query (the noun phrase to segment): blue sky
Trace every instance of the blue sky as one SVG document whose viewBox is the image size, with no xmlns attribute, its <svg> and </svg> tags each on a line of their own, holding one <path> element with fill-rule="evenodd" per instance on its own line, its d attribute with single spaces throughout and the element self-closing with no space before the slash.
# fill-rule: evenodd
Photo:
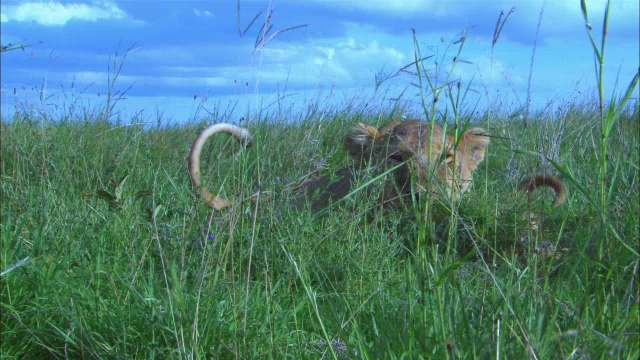
<svg viewBox="0 0 640 360">
<path fill-rule="evenodd" d="M 164 0 L 86 1 L 1 1 L 1 44 L 31 44 L 27 49 L 3 53 L 1 65 L 2 110 L 3 118 L 19 104 L 54 113 L 75 103 L 81 107 L 99 106 L 104 102 L 110 66 L 117 51 L 120 57 L 131 48 L 114 89 L 127 92 L 127 97 L 116 109 L 123 119 L 139 115 L 143 120 L 154 121 L 160 111 L 166 121 L 183 122 L 212 113 L 228 115 L 230 120 L 261 111 L 294 118 L 310 104 L 332 107 L 368 104 L 387 107 L 399 93 L 404 103 L 419 114 L 419 100 L 415 86 L 418 77 L 405 72 L 388 80 L 374 94 L 376 74 L 393 74 L 414 60 L 415 48 L 411 30 L 415 29 L 422 56 L 433 56 L 426 65 L 434 77 L 437 61 L 440 78 L 452 65 L 458 46 L 452 44 L 467 29 L 468 38 L 451 78 L 471 87 L 467 104 L 483 109 L 489 106 L 515 112 L 526 104 L 533 44 L 537 42 L 530 89 L 533 110 L 554 109 L 572 102 L 591 101 L 595 96 L 594 60 L 578 0 L 488 0 L 484 1 L 462 0 L 252 0 L 168 1 Z M 639 9 L 637 0 L 613 0 L 606 56 L 607 89 L 612 90 L 618 77 L 620 93 L 639 69 Z M 604 0 L 587 1 L 595 37 L 600 38 Z M 491 43 L 499 12 L 513 9 L 493 53 Z M 272 38 L 264 45 L 256 47 L 256 40 L 269 12 Z M 300 25 L 307 26 L 278 34 L 276 32 Z M 536 34 L 541 11 L 543 16 L 536 39 Z M 260 13 L 252 27 L 248 24 Z"/>
</svg>

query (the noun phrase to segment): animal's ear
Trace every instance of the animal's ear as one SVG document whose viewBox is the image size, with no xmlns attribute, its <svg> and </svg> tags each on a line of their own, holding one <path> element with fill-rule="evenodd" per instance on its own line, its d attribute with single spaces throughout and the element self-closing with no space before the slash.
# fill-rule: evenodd
<svg viewBox="0 0 640 360">
<path fill-rule="evenodd" d="M 362 165 L 368 162 L 371 155 L 372 145 L 381 135 L 377 128 L 362 123 L 358 123 L 349 130 L 345 138 L 344 143 L 345 150 L 352 156 L 358 165 Z"/>
<path fill-rule="evenodd" d="M 471 171 L 475 170 L 484 159 L 487 146 L 490 142 L 490 137 L 485 129 L 478 127 L 468 129 L 464 134 L 463 137 L 458 145 L 457 150 L 460 154 L 461 151 L 465 167 Z"/>
</svg>

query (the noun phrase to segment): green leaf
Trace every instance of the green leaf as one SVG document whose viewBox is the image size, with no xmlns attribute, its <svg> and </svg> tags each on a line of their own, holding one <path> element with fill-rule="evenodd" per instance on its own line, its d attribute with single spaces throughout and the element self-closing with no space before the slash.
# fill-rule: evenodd
<svg viewBox="0 0 640 360">
<path fill-rule="evenodd" d="M 591 31 L 592 27 L 588 18 L 588 14 L 585 0 L 581 0 L 581 8 L 589 37 L 591 43 L 594 51 L 599 62 L 601 62 L 602 58 L 600 51 L 592 35 Z"/>
<path fill-rule="evenodd" d="M 615 124 L 618 117 L 615 116 L 617 105 L 616 107 L 616 102 L 615 98 L 610 101 L 605 115 L 603 133 L 604 139 L 608 138 L 610 134 L 612 129 Z"/>
<path fill-rule="evenodd" d="M 156 219 L 160 210 L 162 209 L 162 205 L 158 205 L 154 208 L 153 212 L 152 217 L 153 215 L 153 219 Z"/>
<path fill-rule="evenodd" d="M 456 270 L 467 263 L 463 262 L 455 262 L 444 270 L 437 282 L 435 286 L 437 287 L 441 286 L 444 282 L 446 280 L 450 278 L 452 273 Z"/>
<path fill-rule="evenodd" d="M 116 198 L 110 193 L 104 190 L 98 190 L 92 195 L 98 198 L 106 201 L 113 205 L 116 205 Z"/>
<path fill-rule="evenodd" d="M 126 174 L 118 183 L 115 187 L 114 191 L 115 195 L 115 199 L 117 203 L 118 202 L 121 200 L 123 191 L 124 185 L 126 181 L 129 176 L 129 174 Z"/>
<path fill-rule="evenodd" d="M 639 81 L 640 77 L 640 68 L 633 78 L 628 86 L 624 96 L 623 97 L 615 112 L 615 118 L 617 119 L 622 111 L 623 111 L 628 101 L 630 100 L 634 93 Z"/>
<path fill-rule="evenodd" d="M 148 190 L 143 190 L 136 192 L 134 195 L 134 200 L 137 200 L 144 197 L 149 196 L 153 196 L 154 193 L 152 191 Z"/>
<path fill-rule="evenodd" d="M 581 0 L 580 4 L 581 6 L 581 11 L 582 11 L 585 22 L 585 23 L 589 24 L 587 7 L 586 6 L 586 2 L 585 0 Z"/>
</svg>

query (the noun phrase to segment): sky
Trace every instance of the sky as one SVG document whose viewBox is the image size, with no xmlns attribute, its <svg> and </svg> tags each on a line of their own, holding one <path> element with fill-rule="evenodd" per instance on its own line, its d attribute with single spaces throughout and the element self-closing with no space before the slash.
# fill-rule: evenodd
<svg viewBox="0 0 640 360">
<path fill-rule="evenodd" d="M 219 121 L 236 121 L 245 116 L 252 118 L 269 115 L 288 120 L 303 116 L 309 108 L 338 109 L 356 106 L 373 110 L 391 107 L 399 101 L 413 117 L 421 117 L 420 81 L 413 63 L 418 55 L 425 58 L 423 74 L 436 84 L 459 84 L 466 94 L 464 110 L 480 113 L 488 108 L 519 114 L 530 99 L 531 112 L 558 109 L 570 103 L 581 104 L 595 100 L 596 84 L 593 53 L 578 0 L 448 0 L 214 0 L 26 1 L 2 0 L 0 44 L 29 45 L 25 48 L 1 53 L 2 119 L 7 119 L 17 109 L 46 113 L 55 118 L 104 106 L 110 87 L 115 95 L 122 94 L 110 117 L 138 121 L 180 123 L 212 117 Z M 612 0 L 606 49 L 605 73 L 607 97 L 623 92 L 639 68 L 639 9 L 638 0 Z M 600 43 L 605 0 L 587 0 L 589 18 L 594 38 Z M 511 11 L 496 43 L 492 46 L 498 17 Z M 430 99 L 426 77 L 422 79 L 426 99 Z M 117 74 L 113 87 L 108 86 Z"/>
</svg>

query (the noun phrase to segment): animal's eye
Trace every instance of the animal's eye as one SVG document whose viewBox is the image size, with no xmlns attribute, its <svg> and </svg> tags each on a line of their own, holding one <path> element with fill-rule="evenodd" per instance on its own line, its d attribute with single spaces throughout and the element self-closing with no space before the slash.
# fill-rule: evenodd
<svg viewBox="0 0 640 360">
<path fill-rule="evenodd" d="M 449 153 L 442 153 L 440 159 L 441 162 L 445 164 L 449 164 L 449 163 L 453 162 L 454 158 L 454 154 L 451 152 L 447 152 Z"/>
</svg>

